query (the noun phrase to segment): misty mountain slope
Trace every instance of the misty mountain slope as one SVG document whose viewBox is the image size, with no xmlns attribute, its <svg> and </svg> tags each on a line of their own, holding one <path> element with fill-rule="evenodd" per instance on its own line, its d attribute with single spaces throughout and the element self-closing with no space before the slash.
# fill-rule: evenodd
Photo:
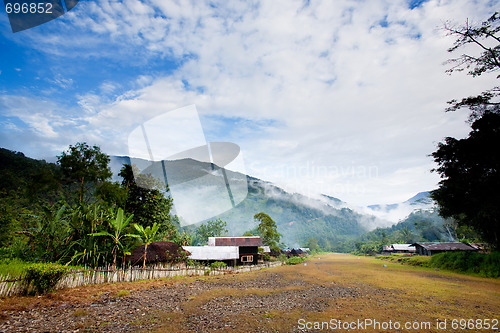
<svg viewBox="0 0 500 333">
<path fill-rule="evenodd" d="M 227 200 L 212 200 L 216 195 L 227 194 L 227 189 L 221 172 L 221 168 L 214 164 L 188 159 L 181 159 L 173 161 L 153 162 L 125 157 L 112 157 L 111 165 L 115 175 L 124 163 L 134 163 L 145 173 L 150 173 L 158 179 L 167 179 L 174 202 L 175 209 L 181 220 L 181 224 L 192 229 L 201 223 L 219 218 L 226 222 L 229 235 L 241 235 L 258 227 L 253 217 L 256 213 L 264 212 L 272 217 L 276 222 L 284 244 L 291 247 L 303 246 L 309 238 L 316 238 L 322 248 L 341 250 L 342 243 L 356 238 L 378 227 L 389 227 L 405 218 L 415 210 L 432 208 L 433 204 L 428 192 L 422 192 L 402 203 L 387 205 L 373 205 L 365 208 L 359 207 L 349 208 L 348 204 L 335 197 L 323 195 L 316 199 L 295 193 L 289 193 L 271 183 L 230 170 L 224 170 L 226 179 L 231 183 L 231 188 L 236 183 L 239 187 L 239 191 L 233 191 L 235 202 L 234 206 Z M 195 214 L 203 209 L 204 214 Z"/>
<path fill-rule="evenodd" d="M 336 208 L 344 203 L 337 198 L 326 196 L 321 200 L 309 198 L 299 194 L 291 194 L 272 184 L 237 172 L 225 170 L 226 176 L 231 182 L 245 180 L 245 197 L 240 197 L 235 206 L 213 207 L 219 213 L 208 216 L 189 228 L 193 228 L 200 223 L 219 218 L 226 222 L 230 235 L 240 235 L 257 227 L 253 217 L 256 213 L 264 212 L 271 216 L 276 222 L 284 244 L 295 247 L 304 245 L 308 238 L 316 238 L 322 247 L 329 248 L 340 242 L 355 238 L 366 232 L 363 222 L 373 223 L 376 218 L 357 213 L 347 208 Z M 218 166 L 190 159 L 184 159 L 152 163 L 148 161 L 137 159 L 131 159 L 138 167 L 160 179 L 164 179 L 163 167 L 165 167 L 166 175 L 172 194 L 177 213 L 183 210 L 178 207 L 180 201 L 193 203 L 189 211 L 211 208 L 206 206 L 221 204 L 209 202 L 206 195 L 201 201 L 197 193 L 202 193 L 206 191 L 223 192 L 227 190 L 220 186 L 221 180 Z M 124 163 L 130 163 L 129 157 L 111 157 L 113 173 L 116 174 Z M 188 194 L 192 200 L 185 200 Z M 236 200 L 238 193 L 233 191 Z M 182 222 L 184 217 L 179 213 Z"/>
<path fill-rule="evenodd" d="M 447 224 L 445 219 L 440 216 L 437 210 L 416 210 L 410 214 L 403 220 L 393 226 L 385 228 L 378 228 L 363 235 L 359 240 L 363 241 L 386 238 L 386 244 L 393 243 L 433 242 L 444 242 L 457 241 L 457 237 L 454 228 L 451 224 Z"/>
<path fill-rule="evenodd" d="M 328 205 L 319 200 L 312 199 L 296 193 L 291 194 L 271 184 L 252 177 L 248 177 L 248 195 L 245 200 L 234 208 L 215 217 L 220 218 L 228 223 L 229 234 L 240 235 L 257 227 L 252 216 L 259 212 L 265 212 L 277 223 L 278 231 L 282 236 L 282 242 L 288 246 L 293 247 L 303 246 L 309 238 L 316 238 L 321 246 L 325 248 L 332 248 L 339 243 L 359 236 L 368 230 L 360 223 L 365 219 L 374 219 L 374 217 L 364 216 L 346 208 L 338 209 Z"/>
<path fill-rule="evenodd" d="M 409 199 L 401 203 L 387 204 L 383 205 L 379 204 L 367 206 L 362 212 L 367 214 L 376 216 L 383 220 L 390 221 L 390 225 L 379 225 L 382 226 L 387 227 L 404 219 L 413 212 L 420 210 L 433 210 L 435 207 L 435 203 L 430 197 L 430 191 L 421 192 Z"/>
</svg>

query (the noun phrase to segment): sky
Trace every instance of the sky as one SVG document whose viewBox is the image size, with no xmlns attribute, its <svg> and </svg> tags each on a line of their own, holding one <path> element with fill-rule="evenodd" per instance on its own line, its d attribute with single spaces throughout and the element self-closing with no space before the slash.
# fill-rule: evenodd
<svg viewBox="0 0 500 333">
<path fill-rule="evenodd" d="M 0 147 L 22 152 L 31 157 L 52 161 L 72 144 L 83 141 L 98 145 L 109 155 L 129 155 L 129 135 L 142 125 L 175 110 L 197 109 L 195 125 L 163 126 L 150 141 L 178 143 L 184 147 L 206 142 L 232 142 L 240 147 L 238 158 L 247 174 L 275 183 L 288 191 L 313 196 L 323 193 L 356 205 L 385 204 L 404 201 L 419 192 L 435 189 L 440 176 L 430 171 L 435 166 L 430 155 L 445 136 L 465 137 L 469 130 L 466 110 L 444 113 L 448 100 L 470 96 L 493 86 L 496 78 L 485 75 L 473 78 L 462 73 L 446 74 L 446 60 L 457 56 L 447 52 L 454 39 L 446 34 L 443 24 L 460 25 L 485 21 L 498 7 L 498 1 L 438 0 L 423 1 L 355 0 L 321 1 L 202 1 L 132 0 L 118 1 L 82 1 L 65 15 L 36 27 L 13 34 L 5 11 L 0 12 Z"/>
</svg>

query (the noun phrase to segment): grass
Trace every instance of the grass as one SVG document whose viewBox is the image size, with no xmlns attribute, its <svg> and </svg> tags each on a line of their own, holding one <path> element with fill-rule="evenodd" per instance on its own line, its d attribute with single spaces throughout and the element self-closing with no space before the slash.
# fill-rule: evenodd
<svg viewBox="0 0 500 333">
<path fill-rule="evenodd" d="M 430 263 L 431 257 L 429 256 L 410 256 L 406 254 L 403 255 L 399 254 L 392 254 L 394 255 L 385 256 L 381 256 L 375 257 L 376 259 L 399 263 L 408 265 L 413 266 L 426 267 L 430 267 Z"/>
<path fill-rule="evenodd" d="M 21 260 L 17 258 L 12 258 L 14 259 L 4 259 L 0 261 L 0 276 L 4 276 L 9 275 L 12 277 L 20 277 L 24 271 L 26 267 L 30 265 L 32 263 L 28 263 Z"/>
<path fill-rule="evenodd" d="M 117 298 L 118 297 L 128 296 L 130 295 L 130 291 L 125 289 L 122 289 L 120 290 L 116 293 Z"/>
<path fill-rule="evenodd" d="M 289 311 L 279 311 L 271 309 L 265 309 L 258 313 L 254 310 L 244 314 L 231 315 L 228 321 L 237 322 L 242 331 L 288 332 L 297 329 L 299 318 L 308 321 L 329 322 L 332 318 L 347 321 L 371 319 L 381 322 L 395 321 L 417 325 L 430 323 L 432 328 L 419 330 L 428 332 L 461 331 L 451 329 L 450 324 L 453 319 L 466 318 L 482 319 L 497 318 L 500 311 L 500 280 L 470 276 L 444 271 L 436 271 L 432 268 L 423 267 L 418 260 L 412 260 L 413 266 L 390 262 L 385 263 L 371 257 L 359 257 L 343 254 L 321 254 L 321 260 L 317 257 L 309 258 L 307 266 L 299 265 L 283 266 L 271 269 L 273 273 L 279 273 L 283 279 L 292 281 L 301 280 L 313 285 L 331 286 L 333 284 L 358 290 L 361 296 L 330 300 L 328 309 L 321 312 L 311 312 L 300 309 Z M 225 288 L 225 289 L 205 291 L 183 305 L 184 312 L 170 313 L 165 315 L 162 320 L 163 324 L 156 332 L 162 332 L 166 327 L 172 332 L 185 332 L 187 318 L 198 313 L 205 303 L 217 297 L 227 296 L 244 298 L 245 294 L 262 295 L 269 293 L 269 290 L 244 290 Z M 260 277 L 263 272 L 220 277 L 219 279 L 243 282 Z M 447 320 L 447 330 L 437 329 L 437 322 Z M 283 292 L 277 288 L 276 293 Z M 374 331 L 369 329 L 360 331 Z"/>
<path fill-rule="evenodd" d="M 88 315 L 88 311 L 87 311 L 84 309 L 78 309 L 74 311 L 73 316 L 76 317 L 83 317 Z"/>
<path fill-rule="evenodd" d="M 424 256 L 401 254 L 394 254 L 387 256 L 379 256 L 375 258 L 387 261 L 400 263 L 406 265 L 424 267 L 447 270 L 475 276 L 490 277 L 496 278 L 500 277 L 500 252 L 493 252 L 489 254 L 478 253 L 467 251 L 458 251 L 456 252 L 445 252 L 436 254 L 432 256 Z"/>
</svg>

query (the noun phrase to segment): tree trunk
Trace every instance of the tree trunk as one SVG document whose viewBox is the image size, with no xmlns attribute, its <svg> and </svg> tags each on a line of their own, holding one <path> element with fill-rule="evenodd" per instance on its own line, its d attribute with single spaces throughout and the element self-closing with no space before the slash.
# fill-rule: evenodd
<svg viewBox="0 0 500 333">
<path fill-rule="evenodd" d="M 145 269 L 146 259 L 147 252 L 147 248 L 148 244 L 145 244 L 144 256 L 143 263 L 143 269 Z"/>
<path fill-rule="evenodd" d="M 116 269 L 116 266 L 117 252 L 118 249 L 116 245 L 115 246 L 113 250 L 113 271 L 117 270 Z"/>
</svg>

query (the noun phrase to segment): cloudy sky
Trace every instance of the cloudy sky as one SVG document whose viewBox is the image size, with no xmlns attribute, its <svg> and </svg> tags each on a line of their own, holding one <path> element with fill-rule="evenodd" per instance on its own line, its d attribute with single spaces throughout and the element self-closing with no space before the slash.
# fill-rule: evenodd
<svg viewBox="0 0 500 333">
<path fill-rule="evenodd" d="M 464 137 L 467 133 L 466 112 L 445 113 L 446 101 L 474 94 L 493 86 L 494 77 L 472 78 L 460 73 L 449 76 L 443 63 L 452 56 L 446 51 L 453 41 L 442 28 L 445 22 L 458 25 L 468 22 L 481 22 L 498 9 L 498 1 L 437 0 L 421 1 L 359 0 L 313 1 L 199 1 L 134 0 L 116 1 L 82 1 L 70 12 L 46 24 L 13 34 L 6 13 L 0 14 L 0 146 L 22 152 L 31 157 L 51 160 L 69 145 L 81 141 L 99 145 L 109 155 L 129 154 L 129 136 L 140 124 L 174 110 L 195 104 L 200 121 L 193 127 L 174 126 L 175 130 L 165 130 L 149 140 L 183 141 L 199 134 L 199 123 L 207 142 L 225 141 L 239 144 L 246 173 L 278 184 L 289 190 L 311 195 L 324 193 L 358 205 L 404 201 L 418 192 L 435 189 L 439 176 L 430 172 L 434 165 L 429 155 L 445 136 Z"/>
</svg>

